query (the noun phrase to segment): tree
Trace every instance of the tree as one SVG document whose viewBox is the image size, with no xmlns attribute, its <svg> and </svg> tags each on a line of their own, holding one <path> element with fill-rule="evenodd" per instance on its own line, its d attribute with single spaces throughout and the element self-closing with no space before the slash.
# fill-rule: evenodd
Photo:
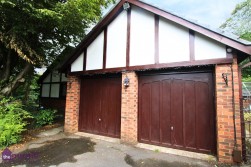
<svg viewBox="0 0 251 167">
<path fill-rule="evenodd" d="M 239 36 L 244 39 L 251 41 L 251 0 L 246 0 L 237 5 L 233 11 L 231 17 L 220 27 Z"/>
<path fill-rule="evenodd" d="M 233 11 L 231 17 L 220 27 L 227 31 L 231 32 L 239 36 L 240 36 L 240 38 L 251 41 L 251 0 L 246 0 L 237 5 Z M 251 81 L 251 67 L 249 66 L 248 66 L 242 69 L 242 75 L 243 81 Z M 247 59 L 246 60 L 242 62 L 242 65 L 246 64 L 251 60 Z"/>
<path fill-rule="evenodd" d="M 0 94 L 5 95 L 9 95 L 26 80 L 23 79 L 28 75 L 34 75 L 34 68 L 49 65 L 65 47 L 69 45 L 75 45 L 80 42 L 80 40 L 84 38 L 86 30 L 100 19 L 102 14 L 102 8 L 106 7 L 115 0 L 34 0 L 0 0 L 0 69 Z"/>
</svg>

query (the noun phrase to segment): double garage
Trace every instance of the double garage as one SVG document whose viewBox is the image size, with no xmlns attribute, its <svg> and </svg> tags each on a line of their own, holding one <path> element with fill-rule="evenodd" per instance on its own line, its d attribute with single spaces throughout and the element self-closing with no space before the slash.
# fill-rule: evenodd
<svg viewBox="0 0 251 167">
<path fill-rule="evenodd" d="M 191 151 L 195 152 L 216 154 L 216 130 L 214 100 L 213 73 L 209 72 L 173 73 L 160 72 L 156 73 L 138 73 L 138 123 L 138 142 Z M 121 95 L 122 89 L 128 89 L 123 86 L 122 76 L 118 74 L 119 75 L 83 77 L 81 81 L 79 121 L 79 131 L 117 138 L 120 138 L 121 132 Z"/>
</svg>

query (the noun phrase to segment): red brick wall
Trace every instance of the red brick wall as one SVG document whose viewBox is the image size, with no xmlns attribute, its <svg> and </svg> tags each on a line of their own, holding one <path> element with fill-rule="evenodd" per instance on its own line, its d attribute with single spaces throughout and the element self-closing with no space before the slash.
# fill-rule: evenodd
<svg viewBox="0 0 251 167">
<path fill-rule="evenodd" d="M 68 76 L 67 89 L 66 103 L 65 114 L 65 121 L 64 130 L 65 132 L 74 133 L 78 131 L 78 123 L 79 111 L 80 93 L 80 80 L 78 77 L 74 76 Z"/>
<path fill-rule="evenodd" d="M 63 114 L 65 110 L 65 105 L 66 101 L 65 99 L 55 98 L 40 98 L 40 105 L 44 107 L 45 108 L 57 109 L 59 113 L 62 113 Z"/>
<path fill-rule="evenodd" d="M 138 119 L 137 121 L 138 113 L 138 78 L 135 72 L 122 73 L 122 83 L 123 81 L 126 76 L 130 79 L 130 83 L 129 87 L 125 88 L 123 84 L 123 82 L 122 85 L 121 112 L 121 141 L 124 142 L 133 144 L 137 143 L 137 129 Z"/>
<path fill-rule="evenodd" d="M 216 92 L 216 108 L 217 130 L 217 148 L 218 158 L 220 162 L 224 162 L 231 163 L 233 162 L 232 152 L 234 148 L 234 124 L 233 117 L 232 94 L 232 83 L 231 64 L 227 64 L 225 65 L 216 65 L 215 70 Z M 241 134 L 240 113 L 239 92 L 238 73 L 238 69 L 237 60 L 238 59 L 234 58 L 233 66 L 234 86 L 234 92 L 235 100 L 234 98 L 235 105 L 236 117 L 235 121 L 236 125 L 237 144 L 237 148 L 241 151 Z M 228 77 L 228 85 L 227 87 L 222 77 L 222 73 L 226 73 Z"/>
</svg>

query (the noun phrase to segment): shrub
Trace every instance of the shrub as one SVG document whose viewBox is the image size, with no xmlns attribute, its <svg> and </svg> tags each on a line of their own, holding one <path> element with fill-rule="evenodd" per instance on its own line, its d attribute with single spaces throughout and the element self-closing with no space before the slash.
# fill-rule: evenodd
<svg viewBox="0 0 251 167">
<path fill-rule="evenodd" d="M 247 121 L 251 121 L 251 113 L 250 112 L 246 112 L 245 114 L 244 112 L 244 120 Z"/>
<path fill-rule="evenodd" d="M 21 139 L 21 132 L 26 131 L 25 126 L 26 128 L 27 123 L 26 119 L 31 118 L 33 117 L 26 111 L 21 107 L 23 107 L 21 101 L 17 100 L 13 98 L 3 98 L 1 99 L 0 100 L 0 148 L 3 148 L 16 143 L 20 141 Z"/>
<path fill-rule="evenodd" d="M 42 109 L 44 110 L 40 110 L 33 115 L 35 119 L 35 125 L 36 127 L 40 127 L 44 125 L 52 124 L 57 116 L 57 114 L 56 116 L 57 110 L 49 109 Z"/>
</svg>

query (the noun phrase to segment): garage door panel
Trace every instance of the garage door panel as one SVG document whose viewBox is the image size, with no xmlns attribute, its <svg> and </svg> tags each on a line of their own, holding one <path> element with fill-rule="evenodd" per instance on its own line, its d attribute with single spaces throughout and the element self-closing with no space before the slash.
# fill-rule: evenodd
<svg viewBox="0 0 251 167">
<path fill-rule="evenodd" d="M 155 82 L 151 83 L 151 111 L 150 109 L 151 115 L 151 141 L 154 142 L 160 142 L 160 83 L 158 82 Z"/>
<path fill-rule="evenodd" d="M 120 111 L 120 105 L 119 101 L 122 101 L 120 100 L 113 100 L 116 99 L 121 99 L 120 90 L 120 84 L 113 83 L 112 79 L 111 82 L 106 90 L 106 96 L 104 101 L 104 105 L 106 105 L 105 109 L 107 110 L 104 112 L 106 114 L 105 119 L 106 117 L 106 121 L 103 121 L 106 123 L 104 127 L 105 127 L 105 132 L 110 135 L 115 134 L 119 136 L 118 130 L 116 125 L 119 124 L 120 124 L 120 122 L 117 118 L 119 117 L 120 119 L 120 115 L 119 112 L 115 112 L 113 113 L 110 111 Z"/>
<path fill-rule="evenodd" d="M 139 114 L 139 141 L 149 143 L 182 149 L 198 152 L 209 153 L 215 153 L 215 117 L 213 105 L 212 80 L 212 74 L 208 73 L 196 73 L 194 74 L 157 75 L 153 76 L 153 74 L 149 75 L 143 75 L 139 77 Z"/>
<path fill-rule="evenodd" d="M 120 123 L 121 101 L 121 77 L 111 78 L 99 78 L 95 77 L 93 78 L 86 78 L 82 80 L 81 87 L 81 100 L 80 104 L 79 123 L 79 131 L 81 131 L 108 136 L 115 137 L 120 137 Z"/>
<path fill-rule="evenodd" d="M 141 109 L 140 116 L 140 121 L 143 126 L 139 126 L 142 128 L 140 129 L 141 135 L 141 139 L 147 141 L 151 140 L 150 139 L 150 131 L 151 127 L 150 124 L 151 120 L 150 119 L 150 109 L 151 103 L 150 99 L 151 89 L 151 84 L 147 83 L 142 85 L 141 91 L 142 97 L 141 95 L 140 103 L 143 105 L 140 105 Z"/>
<path fill-rule="evenodd" d="M 182 99 L 183 91 L 183 84 L 184 84 L 182 80 L 173 80 L 171 87 L 171 117 L 172 123 L 171 127 L 173 132 L 172 137 L 172 143 L 175 145 L 183 145 L 183 97 Z"/>
<path fill-rule="evenodd" d="M 197 141 L 198 145 L 199 148 L 207 150 L 210 149 L 211 145 L 211 139 L 209 135 L 206 134 L 211 134 L 213 130 L 209 120 L 211 112 L 210 111 L 210 107 L 208 102 L 209 100 L 209 88 L 207 83 L 199 82 L 197 82 L 196 89 L 196 100 L 197 122 L 200 126 L 197 126 L 197 133 L 200 134 L 205 134 L 199 136 Z M 204 133 L 207 132 L 209 133 Z"/>
<path fill-rule="evenodd" d="M 185 144 L 184 142 L 185 147 L 196 148 L 196 108 L 195 89 L 195 82 L 193 81 L 186 81 L 184 87 L 184 110 L 185 117 L 184 115 L 185 121 L 184 119 L 184 124 L 183 129 L 184 127 Z"/>
<path fill-rule="evenodd" d="M 161 99 L 162 108 L 160 117 L 161 135 L 161 142 L 164 144 L 170 144 L 171 142 L 171 106 L 170 107 L 171 101 L 171 80 L 163 80 L 162 83 L 162 92 Z"/>
</svg>

